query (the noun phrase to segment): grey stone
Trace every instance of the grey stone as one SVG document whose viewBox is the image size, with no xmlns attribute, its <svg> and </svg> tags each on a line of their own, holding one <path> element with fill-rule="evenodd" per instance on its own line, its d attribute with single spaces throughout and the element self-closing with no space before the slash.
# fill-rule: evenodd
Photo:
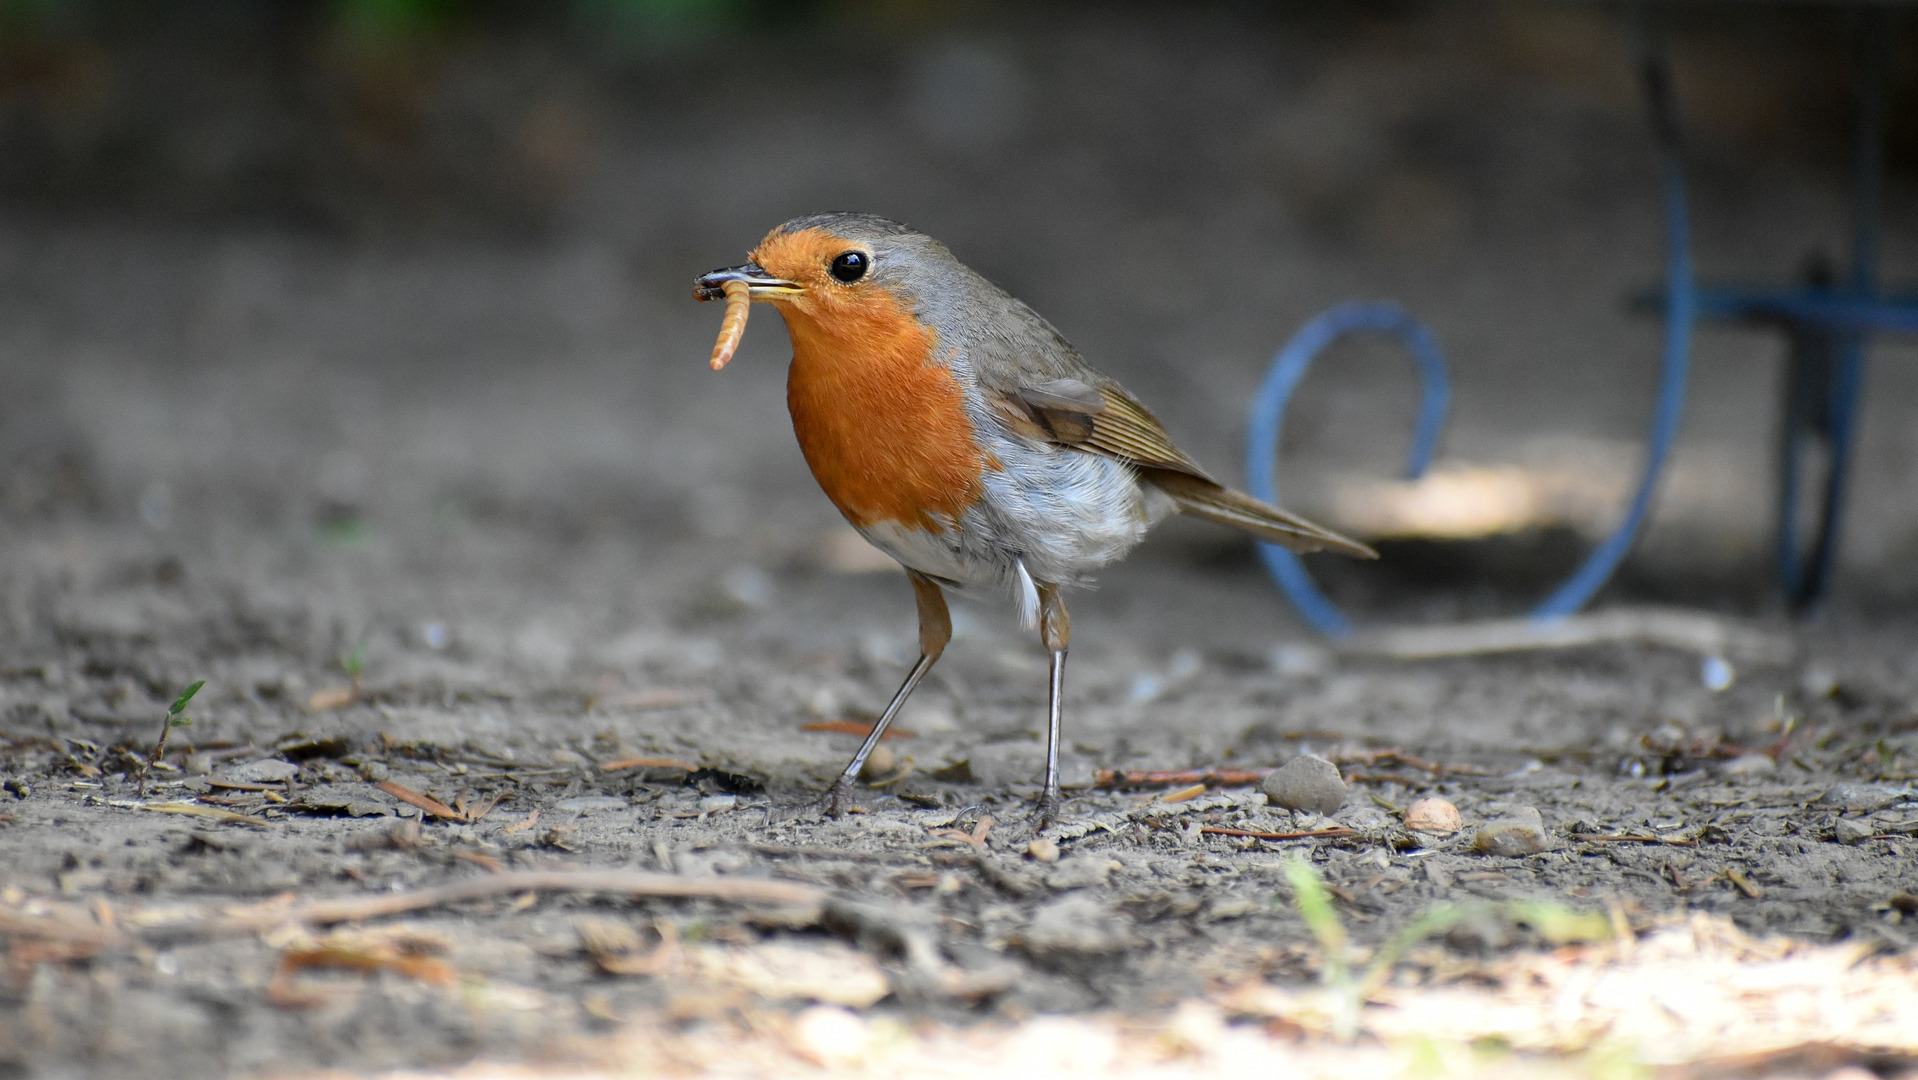
<svg viewBox="0 0 1918 1080">
<path fill-rule="evenodd" d="M 1546 849 L 1549 840 L 1538 809 L 1528 806 L 1518 808 L 1505 816 L 1482 825 L 1474 836 L 1474 850 L 1484 854 L 1512 857 L 1536 854 Z"/>
<path fill-rule="evenodd" d="M 1260 788 L 1273 804 L 1291 810 L 1327 815 L 1335 814 L 1344 802 L 1346 788 L 1336 766 L 1322 758 L 1300 755 L 1265 778 Z"/>
<path fill-rule="evenodd" d="M 1877 830 L 1871 821 L 1865 819 L 1847 818 L 1840 818 L 1833 824 L 1833 835 L 1836 842 L 1844 844 L 1853 844 L 1862 842 L 1872 837 Z"/>
</svg>

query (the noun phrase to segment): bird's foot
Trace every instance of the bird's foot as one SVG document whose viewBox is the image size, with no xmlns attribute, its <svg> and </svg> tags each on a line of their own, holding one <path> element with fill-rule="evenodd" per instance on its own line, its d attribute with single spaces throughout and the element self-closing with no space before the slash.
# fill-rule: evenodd
<svg viewBox="0 0 1918 1080">
<path fill-rule="evenodd" d="M 1052 826 L 1058 820 L 1061 803 L 1061 796 L 1057 790 L 1047 790 L 1041 794 L 1028 821 L 1029 828 L 1036 834 Z"/>
<path fill-rule="evenodd" d="M 814 809 L 821 817 L 831 819 L 841 817 L 852 807 L 853 797 L 853 783 L 843 774 L 831 785 L 816 803 Z"/>
</svg>

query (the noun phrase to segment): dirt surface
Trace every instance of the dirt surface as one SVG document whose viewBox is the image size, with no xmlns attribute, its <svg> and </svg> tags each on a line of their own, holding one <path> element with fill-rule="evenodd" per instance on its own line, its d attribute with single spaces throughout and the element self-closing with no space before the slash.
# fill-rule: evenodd
<svg viewBox="0 0 1918 1080">
<path fill-rule="evenodd" d="M 1353 26 L 1130 14 L 858 32 L 821 28 L 685 49 L 663 75 L 564 97 L 599 133 L 531 235 L 427 226 L 341 233 L 155 211 L 77 214 L 26 201 L 0 217 L 0 925 L 0 1074 L 251 1075 L 491 1062 L 640 1061 L 685 1038 L 679 1070 L 835 1064 L 834 1047 L 1032 1029 L 1128 1055 L 1132 1042 L 1027 1018 L 1191 1027 L 1249 1015 L 1287 1040 L 1331 1031 L 1242 997 L 1315 987 L 1329 953 L 1301 915 L 1289 856 L 1315 867 L 1357 948 L 1373 950 L 1447 903 L 1460 919 L 1406 955 L 1395 986 L 1468 984 L 1591 933 L 1554 920 L 1596 913 L 1608 947 L 1707 916 L 1727 932 L 1909 961 L 1918 933 L 1918 514 L 1918 352 L 1878 350 L 1839 587 L 1818 624 L 1783 619 L 1767 571 L 1768 460 L 1781 347 L 1764 331 L 1702 333 L 1685 437 L 1650 533 L 1601 609 L 1686 605 L 1726 639 L 1702 649 L 1625 638 L 1559 651 L 1408 661 L 1326 646 L 1283 605 L 1239 537 L 1176 522 L 1073 602 L 1065 822 L 1036 838 L 1024 821 L 1038 779 L 1045 659 L 1005 606 L 956 608 L 954 645 L 902 717 L 887 775 L 839 822 L 806 810 L 857 740 L 815 725 L 869 723 L 912 658 L 908 586 L 843 527 L 803 470 L 782 410 L 783 328 L 761 309 L 727 372 L 704 367 L 719 312 L 691 303 L 688 283 L 794 213 L 847 206 L 912 220 L 1026 298 L 1157 410 L 1195 457 L 1235 476 L 1246 400 L 1270 352 L 1312 311 L 1349 296 L 1391 296 L 1431 321 L 1457 369 L 1455 417 L 1441 456 L 1456 500 L 1475 476 L 1570 494 L 1516 531 L 1480 540 L 1386 539 L 1380 565 L 1320 567 L 1362 620 L 1427 624 L 1518 613 L 1612 520 L 1649 404 L 1658 329 L 1619 305 L 1658 271 L 1657 205 L 1623 38 L 1600 16 L 1387 17 Z M 1783 275 L 1842 228 L 1835 175 L 1819 153 L 1734 109 L 1766 76 L 1680 51 L 1697 109 L 1701 262 L 1708 273 Z M 1417 496 L 1388 486 L 1413 399 L 1398 356 L 1358 346 L 1328 355 L 1293 413 L 1283 471 L 1298 508 L 1357 528 Z M 509 879 L 510 891 L 387 916 L 293 908 L 528 872 L 595 869 L 793 885 L 794 893 L 632 898 L 577 879 Z M 1338 763 L 1347 788 L 1327 816 L 1269 806 L 1256 775 L 1309 752 Z M 1793 1064 L 1807 1075 L 1911 1039 L 1847 1013 L 1819 1028 L 1839 1050 Z M 1407 833 L 1400 814 L 1427 795 L 1453 802 L 1465 827 L 1450 837 Z M 145 789 L 138 775 L 173 696 L 205 679 Z M 1110 786 L 1126 770 L 1239 771 L 1194 796 L 1186 782 Z M 1888 192 L 1886 237 L 1918 236 L 1918 202 L 1901 172 Z M 1636 1060 L 1704 1059 L 1752 1047 L 1730 1037 Z M 1918 250 L 1891 242 L 1887 279 L 1911 280 Z M 782 95 L 706 92 L 743 76 Z M 745 1049 L 767 1038 L 794 1048 L 770 1065 Z M 1707 659 L 1729 662 L 1729 687 L 1707 686 Z M 952 85 L 987 105 L 952 110 Z"/>
</svg>

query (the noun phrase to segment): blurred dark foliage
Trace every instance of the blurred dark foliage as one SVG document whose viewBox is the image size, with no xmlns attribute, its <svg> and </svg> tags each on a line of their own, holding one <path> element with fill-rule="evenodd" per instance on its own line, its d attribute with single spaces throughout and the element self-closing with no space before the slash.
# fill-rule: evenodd
<svg viewBox="0 0 1918 1080">
<path fill-rule="evenodd" d="M 506 225 L 533 225 L 589 167 L 596 135 L 595 83 L 624 73 L 669 72 L 678 58 L 721 36 L 772 31 L 817 17 L 819 2 L 751 4 L 736 0 L 572 0 L 544 5 L 478 0 L 219 0 L 175 6 L 132 0 L 0 0 L 0 199 L 63 211 L 106 207 L 186 218 L 248 216 L 327 227 L 385 224 L 377 218 L 475 217 Z"/>
<path fill-rule="evenodd" d="M 846 70 L 913 40 L 984 23 L 1014 38 L 1056 16 L 1169 20 L 1199 11 L 1234 19 L 1336 57 L 1340 49 L 1421 48 L 1416 26 L 1477 20 L 1492 30 L 1435 35 L 1467 67 L 1500 53 L 1487 67 L 1573 85 L 1616 76 L 1621 57 L 1580 30 L 1621 12 L 1605 4 L 1384 2 L 1059 5 L 1008 0 L 553 0 L 208 0 L 162 5 L 148 0 L 0 0 L 0 205 L 50 212 L 102 212 L 179 221 L 252 219 L 297 227 L 352 231 L 460 223 L 537 232 L 592 173 L 606 139 L 656 133 L 714 69 L 767 74 L 738 88 L 743 104 L 818 64 Z M 1727 2 L 1651 5 L 1678 40 L 1687 111 L 1706 130 L 1809 159 L 1846 161 L 1851 111 L 1851 39 L 1843 6 Z M 1905 31 L 1895 61 L 1892 170 L 1918 174 L 1918 51 Z M 1400 131 L 1412 151 L 1440 158 L 1474 151 L 1444 144 L 1450 129 Z M 1918 19 L 1893 19 L 1894 30 L 1909 31 Z"/>
</svg>

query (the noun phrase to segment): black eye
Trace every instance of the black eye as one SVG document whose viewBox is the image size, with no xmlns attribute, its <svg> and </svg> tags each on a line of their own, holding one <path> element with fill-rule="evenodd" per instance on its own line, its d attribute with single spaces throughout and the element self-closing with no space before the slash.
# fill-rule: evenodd
<svg viewBox="0 0 1918 1080">
<path fill-rule="evenodd" d="M 833 260 L 830 266 L 830 273 L 839 281 L 850 284 L 862 278 L 866 273 L 870 264 L 870 257 L 864 253 L 856 250 L 842 253 Z"/>
</svg>

